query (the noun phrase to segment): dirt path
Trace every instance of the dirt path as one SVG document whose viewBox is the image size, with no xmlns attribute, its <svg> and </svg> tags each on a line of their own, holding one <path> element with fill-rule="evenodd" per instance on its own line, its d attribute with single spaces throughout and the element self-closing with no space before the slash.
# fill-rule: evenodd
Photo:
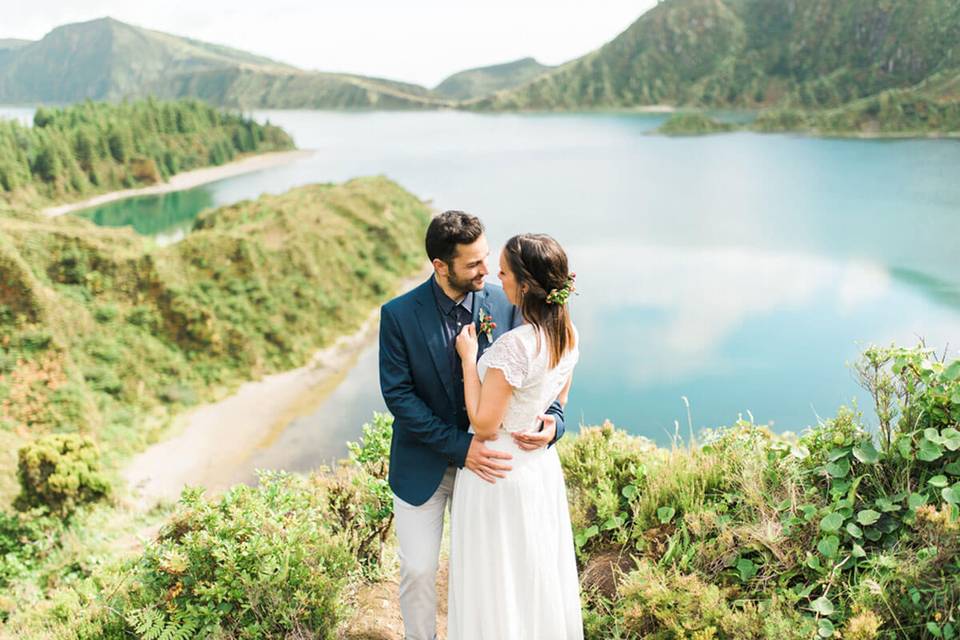
<svg viewBox="0 0 960 640">
<path fill-rule="evenodd" d="M 378 583 L 361 588 L 357 596 L 353 614 L 342 640 L 404 640 L 403 627 L 398 598 L 399 584 L 395 577 Z M 438 599 L 438 619 L 437 636 L 438 640 L 446 640 L 448 565 L 446 559 L 442 559 L 437 581 Z"/>
</svg>

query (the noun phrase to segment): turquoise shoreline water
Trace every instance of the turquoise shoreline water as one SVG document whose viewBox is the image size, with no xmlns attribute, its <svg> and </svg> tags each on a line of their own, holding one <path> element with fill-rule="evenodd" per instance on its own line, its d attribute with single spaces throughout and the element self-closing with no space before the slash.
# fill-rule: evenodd
<svg viewBox="0 0 960 640">
<path fill-rule="evenodd" d="M 494 251 L 513 233 L 535 231 L 554 234 L 568 250 L 581 294 L 571 303 L 584 342 L 568 409 L 568 424 L 612 422 L 665 444 L 679 422 L 681 435 L 687 434 L 685 398 L 690 400 L 694 429 L 732 423 L 742 413 L 781 430 L 801 430 L 856 398 L 864 409 L 869 404 L 846 365 L 869 343 L 926 343 L 957 357 L 960 325 L 960 143 L 947 140 L 843 140 L 743 133 L 691 138 L 669 138 L 648 134 L 667 116 L 631 114 L 344 113 L 277 111 L 255 114 L 289 129 L 300 147 L 318 150 L 307 160 L 177 193 L 113 203 L 83 214 L 102 224 L 129 224 L 165 243 L 183 236 L 199 210 L 311 182 L 341 181 L 358 175 L 385 174 L 441 209 L 462 208 L 482 216 Z M 253 464 L 298 470 L 343 454 L 343 441 L 355 437 L 372 410 L 380 409 L 375 344 L 364 352 L 342 386 L 315 414 L 297 420 Z"/>
</svg>

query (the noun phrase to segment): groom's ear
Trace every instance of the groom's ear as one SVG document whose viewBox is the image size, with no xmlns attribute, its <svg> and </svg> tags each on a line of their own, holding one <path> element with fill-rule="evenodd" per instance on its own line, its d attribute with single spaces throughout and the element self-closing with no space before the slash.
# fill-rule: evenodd
<svg viewBox="0 0 960 640">
<path fill-rule="evenodd" d="M 440 277 L 445 277 L 449 275 L 449 265 L 439 258 L 435 258 L 432 260 L 432 264 L 435 271 Z"/>
</svg>

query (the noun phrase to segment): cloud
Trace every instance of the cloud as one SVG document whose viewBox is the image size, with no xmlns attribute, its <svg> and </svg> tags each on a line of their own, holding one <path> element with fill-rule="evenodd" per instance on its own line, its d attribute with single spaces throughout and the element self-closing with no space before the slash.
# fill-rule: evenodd
<svg viewBox="0 0 960 640">
<path fill-rule="evenodd" d="M 610 330 L 610 316 L 624 309 L 640 313 L 644 320 L 630 323 L 616 348 L 623 350 L 634 383 L 679 379 L 693 371 L 719 374 L 732 365 L 719 354 L 723 343 L 748 320 L 788 309 L 803 309 L 815 303 L 847 315 L 887 294 L 892 283 L 885 268 L 860 262 L 836 262 L 816 256 L 740 248 L 687 247 L 633 247 L 625 245 L 607 244 L 586 248 L 576 247 L 569 251 L 572 264 L 590 265 L 589 272 L 578 274 L 579 285 L 584 294 L 576 309 L 577 324 L 587 341 L 591 333 Z"/>
</svg>

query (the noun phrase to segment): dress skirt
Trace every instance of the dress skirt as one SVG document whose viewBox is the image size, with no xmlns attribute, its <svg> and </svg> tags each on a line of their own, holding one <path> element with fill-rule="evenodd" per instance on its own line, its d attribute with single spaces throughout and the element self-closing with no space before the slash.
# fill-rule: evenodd
<svg viewBox="0 0 960 640">
<path fill-rule="evenodd" d="M 558 455 L 554 447 L 527 452 L 516 446 L 510 434 L 501 429 L 497 439 L 483 444 L 513 455 L 507 477 L 492 485 L 465 468 L 458 472 L 453 495 L 451 513 L 451 543 L 448 606 L 448 640 L 582 640 L 583 634 L 578 575 L 564 479 Z"/>
</svg>

